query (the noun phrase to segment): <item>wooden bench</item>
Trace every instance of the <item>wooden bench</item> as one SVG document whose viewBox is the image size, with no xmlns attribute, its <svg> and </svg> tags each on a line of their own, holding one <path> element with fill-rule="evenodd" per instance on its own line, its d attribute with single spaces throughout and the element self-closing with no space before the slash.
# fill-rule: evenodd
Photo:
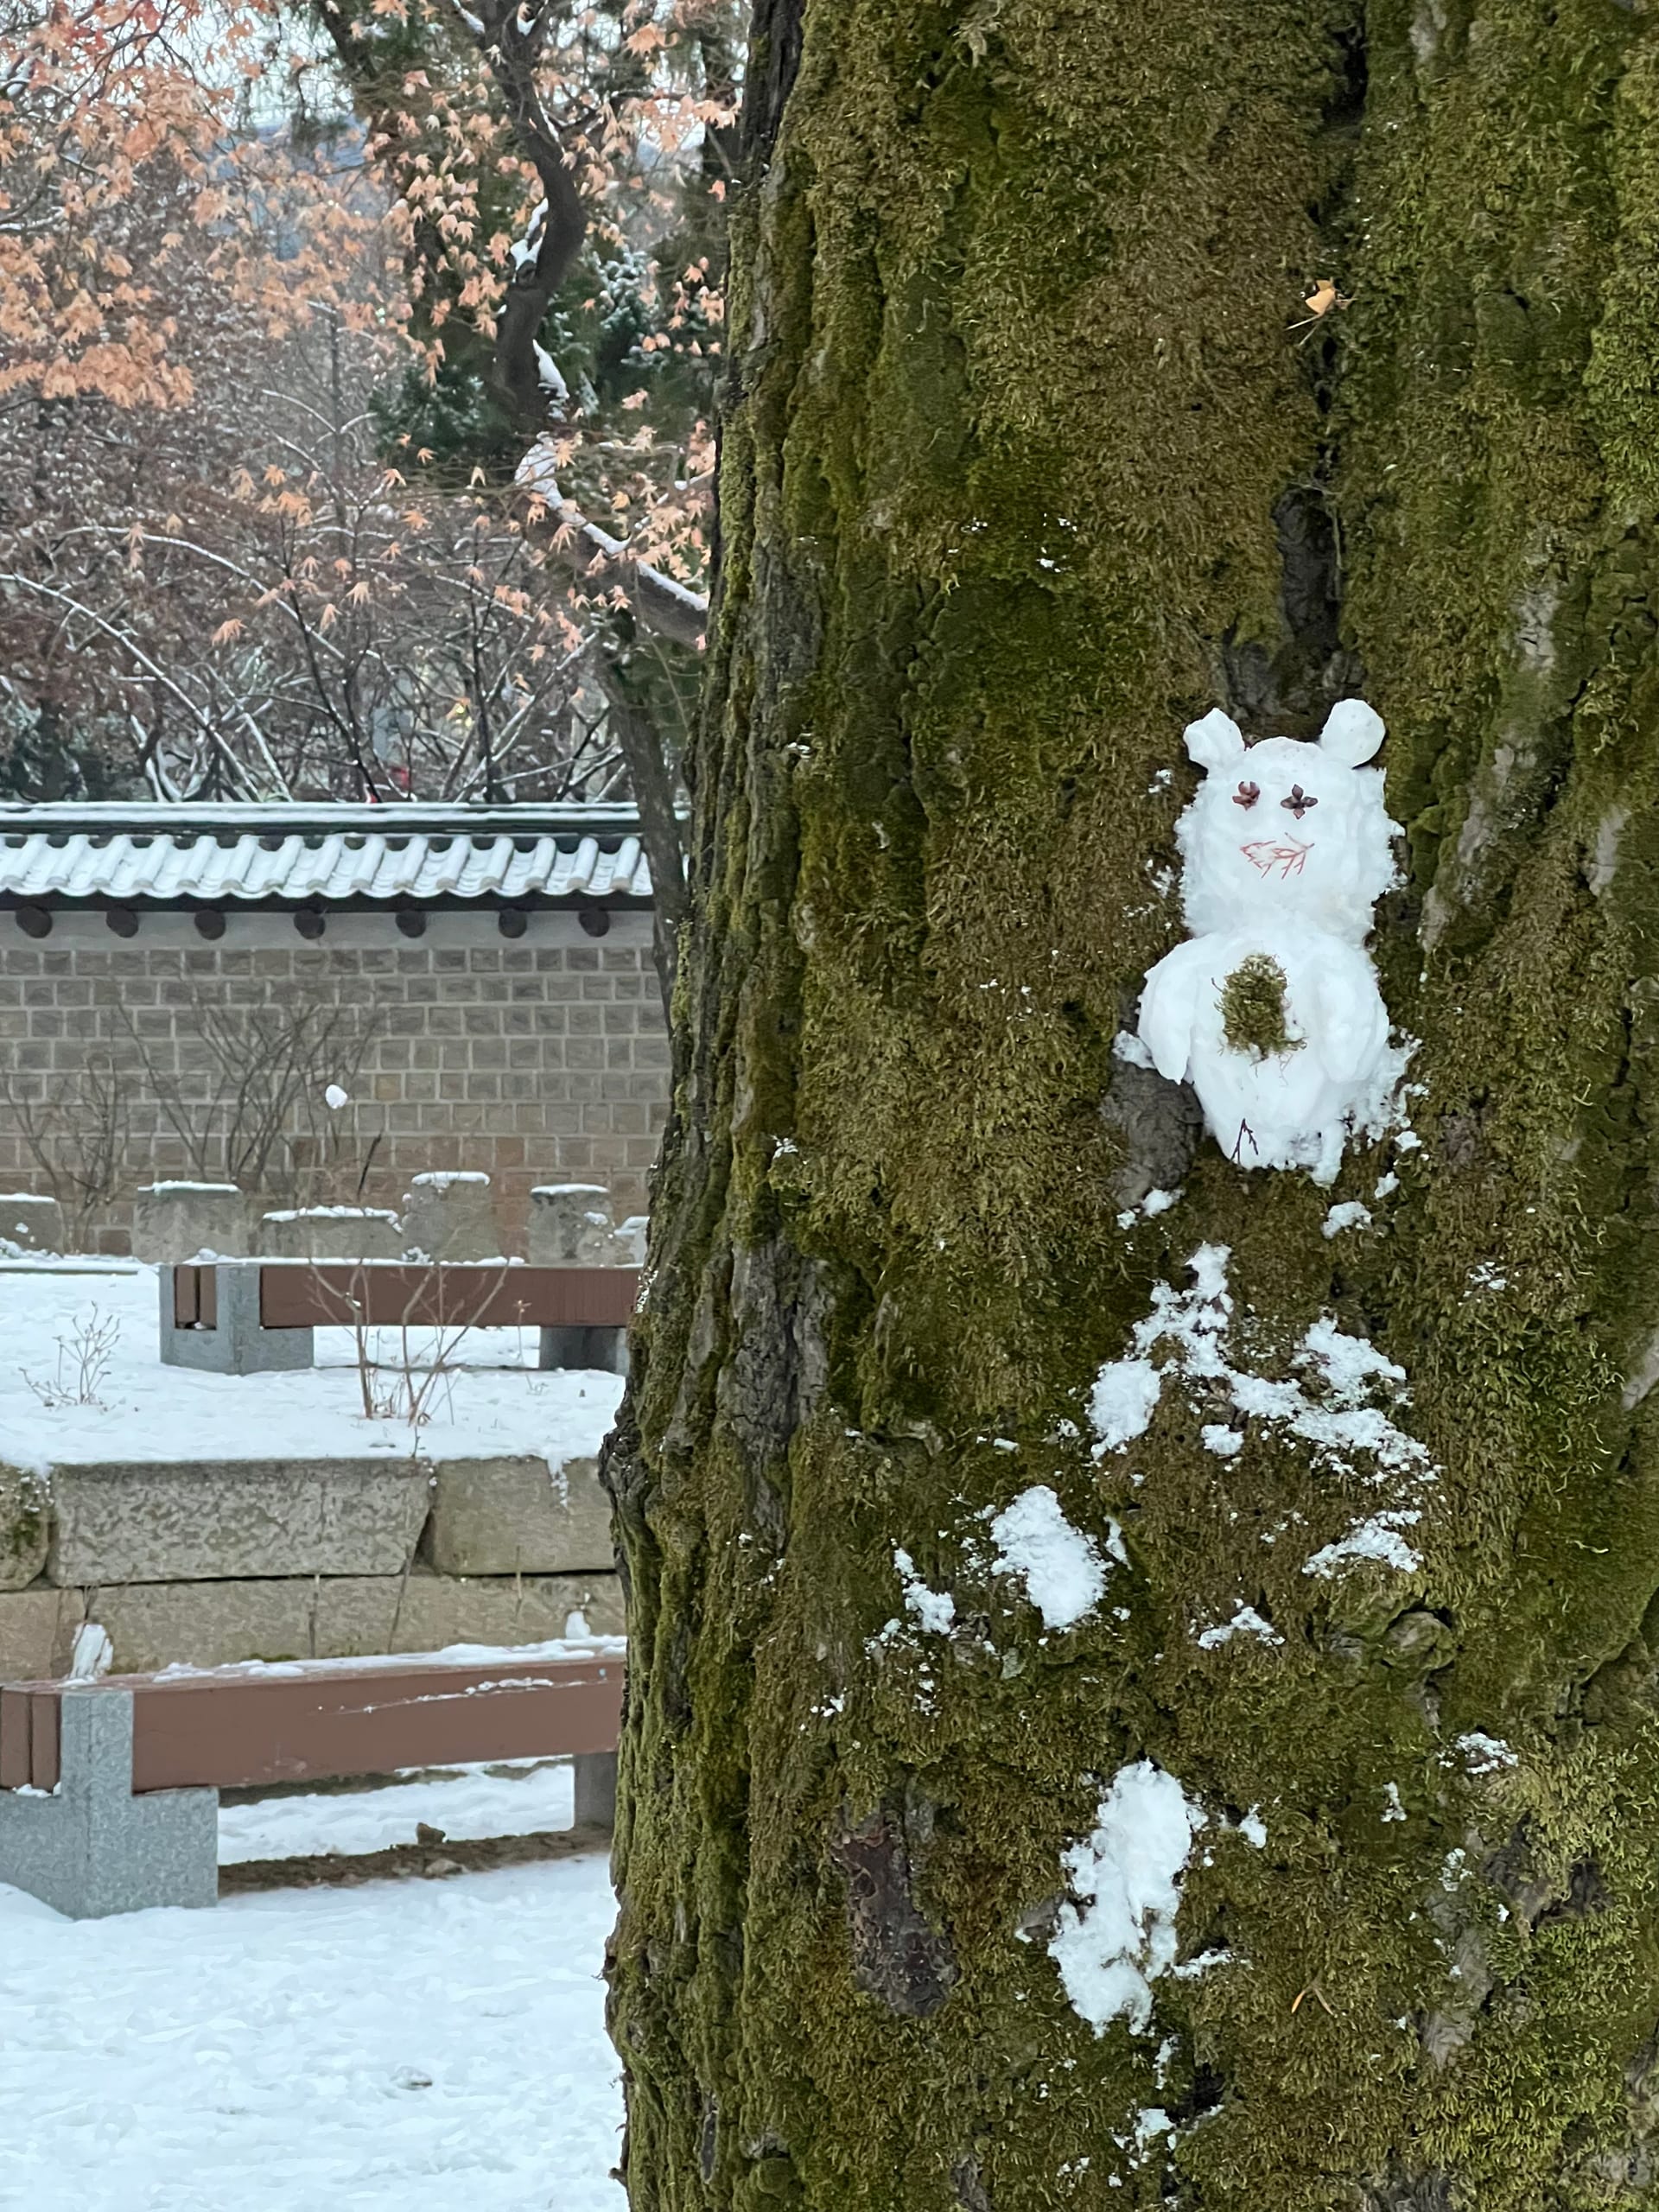
<svg viewBox="0 0 1659 2212">
<path fill-rule="evenodd" d="M 219 1789 L 391 1773 L 435 1765 L 565 1754 L 574 1757 L 576 1824 L 610 1827 L 625 1663 L 620 1649 L 583 1653 L 527 1651 L 290 1663 L 0 1686 L 0 1881 L 29 1891 L 71 1917 L 86 1918 L 161 1905 L 207 1906 L 216 1900 Z"/>
<path fill-rule="evenodd" d="M 160 1270 L 160 1355 L 163 1363 L 238 1375 L 308 1368 L 314 1363 L 314 1330 L 319 1326 L 415 1326 L 448 1331 L 483 1327 L 536 1327 L 540 1332 L 539 1363 L 543 1368 L 592 1367 L 626 1371 L 626 1330 L 638 1296 L 639 1269 L 630 1268 L 503 1264 L 251 1260 L 164 1266 Z"/>
</svg>

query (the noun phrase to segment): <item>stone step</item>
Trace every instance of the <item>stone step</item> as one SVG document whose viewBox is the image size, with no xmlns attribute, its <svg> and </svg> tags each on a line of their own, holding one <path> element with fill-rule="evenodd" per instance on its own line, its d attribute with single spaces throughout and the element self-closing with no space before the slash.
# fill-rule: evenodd
<svg viewBox="0 0 1659 2212">
<path fill-rule="evenodd" d="M 303 1575 L 377 1577 L 406 1573 L 418 1555 L 442 1573 L 469 1575 L 608 1572 L 613 1564 L 609 1507 L 591 1456 L 552 1467 L 539 1455 L 513 1455 L 434 1460 L 403 1452 L 353 1458 L 281 1460 L 61 1463 L 43 1478 L 0 1463 L 0 1591 L 25 1589 L 39 1579 L 62 1587 L 253 1580 Z"/>
<path fill-rule="evenodd" d="M 624 1614 L 620 1583 L 614 1573 L 461 1578 L 416 1568 L 405 1576 L 325 1576 L 157 1583 L 92 1589 L 40 1586 L 0 1595 L 0 1681 L 55 1678 L 67 1673 L 77 1630 L 88 1618 L 107 1630 L 117 1672 L 154 1672 L 173 1664 L 208 1667 L 254 1660 L 271 1661 L 439 1650 L 461 1643 L 500 1647 L 563 1637 L 572 1614 L 579 1614 L 594 1634 L 622 1634 Z"/>
</svg>

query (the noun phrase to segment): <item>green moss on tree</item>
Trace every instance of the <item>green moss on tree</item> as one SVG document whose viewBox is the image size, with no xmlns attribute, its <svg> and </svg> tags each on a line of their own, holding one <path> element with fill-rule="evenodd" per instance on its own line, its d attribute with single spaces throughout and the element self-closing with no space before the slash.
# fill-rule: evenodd
<svg viewBox="0 0 1659 2212">
<path fill-rule="evenodd" d="M 1224 1038 L 1233 1050 L 1259 1058 L 1287 1055 L 1301 1049 L 1305 1039 L 1292 1035 L 1287 1026 L 1287 980 L 1281 965 L 1268 955 L 1249 954 L 1224 979 L 1219 999 Z"/>
<path fill-rule="evenodd" d="M 1659 345 L 1654 25 L 1609 0 L 1337 6 L 808 1 L 799 76 L 741 206 L 710 696 L 696 761 L 696 919 L 681 987 L 680 1071 L 629 1402 L 610 1462 L 633 1607 L 612 2016 L 629 2078 L 631 2196 L 639 2208 L 955 2212 L 1177 2202 L 1196 2212 L 1586 2212 L 1659 2187 L 1659 1491 L 1654 1252 L 1659 629 L 1647 418 Z M 1253 727 L 1284 727 L 1361 683 L 1389 721 L 1388 791 L 1407 862 L 1375 942 L 1391 1012 L 1414 1038 L 1414 1148 L 1353 1147 L 1334 1196 L 1365 1201 L 1375 1229 L 1326 1239 L 1329 1198 L 1300 1175 L 1245 1174 L 1205 1144 L 1172 1211 L 1119 1230 L 1112 1039 L 1179 920 L 1154 885 L 1171 860 L 1181 723 L 1218 698 Z M 1226 1409 L 1202 1379 L 1167 1383 L 1149 1429 L 1121 1457 L 1089 1448 L 1089 1385 L 1204 1243 L 1229 1248 L 1230 1357 L 1280 1382 L 1322 1314 L 1399 1363 L 1430 1467 L 1411 1506 L 1417 1567 L 1307 1572 L 1385 1493 L 1268 1422 L 1224 1458 L 1204 1441 Z M 1073 1843 L 1122 1763 L 1160 1763 L 1209 1813 L 1180 1909 L 1183 1975 L 1158 1983 L 1154 2033 L 1095 2032 L 1068 2004 L 1046 1942 Z M 1040 1483 L 1102 1547 L 1115 1520 L 1128 1556 L 1094 1615 L 1053 1632 L 988 1560 L 984 1516 Z M 896 1549 L 956 1612 L 933 1634 L 906 1606 Z M 1327 272 L 1352 302 L 1308 335 L 1300 300 Z M 1281 1639 L 1198 1640 L 1248 1604 Z M 1306 612 L 1338 600 L 1334 651 Z M 1291 494 L 1329 524 L 1295 536 Z"/>
<path fill-rule="evenodd" d="M 19 1588 L 33 1580 L 45 1564 L 50 1537 L 50 1496 L 48 1483 L 33 1472 L 0 1462 L 0 1591 Z"/>
</svg>

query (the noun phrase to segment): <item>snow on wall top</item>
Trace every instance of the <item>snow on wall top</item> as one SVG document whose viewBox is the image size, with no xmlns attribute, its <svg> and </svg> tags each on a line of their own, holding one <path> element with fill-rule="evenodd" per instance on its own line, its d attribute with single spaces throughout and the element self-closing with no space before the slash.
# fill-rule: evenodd
<svg viewBox="0 0 1659 2212">
<path fill-rule="evenodd" d="M 0 897 L 32 899 L 290 901 L 649 898 L 652 885 L 635 817 L 615 808 L 579 806 L 468 810 L 417 805 L 268 807 L 156 805 L 0 807 Z"/>
</svg>

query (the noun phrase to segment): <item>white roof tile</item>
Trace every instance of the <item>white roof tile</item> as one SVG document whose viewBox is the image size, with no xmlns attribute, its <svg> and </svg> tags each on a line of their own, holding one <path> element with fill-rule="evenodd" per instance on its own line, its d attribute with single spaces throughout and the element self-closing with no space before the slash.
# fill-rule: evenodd
<svg viewBox="0 0 1659 2212">
<path fill-rule="evenodd" d="M 424 807 L 66 806 L 0 807 L 0 900 L 97 899 L 120 903 L 175 900 L 296 902 L 647 899 L 652 887 L 635 817 L 615 809 L 590 807 L 456 810 Z"/>
</svg>

